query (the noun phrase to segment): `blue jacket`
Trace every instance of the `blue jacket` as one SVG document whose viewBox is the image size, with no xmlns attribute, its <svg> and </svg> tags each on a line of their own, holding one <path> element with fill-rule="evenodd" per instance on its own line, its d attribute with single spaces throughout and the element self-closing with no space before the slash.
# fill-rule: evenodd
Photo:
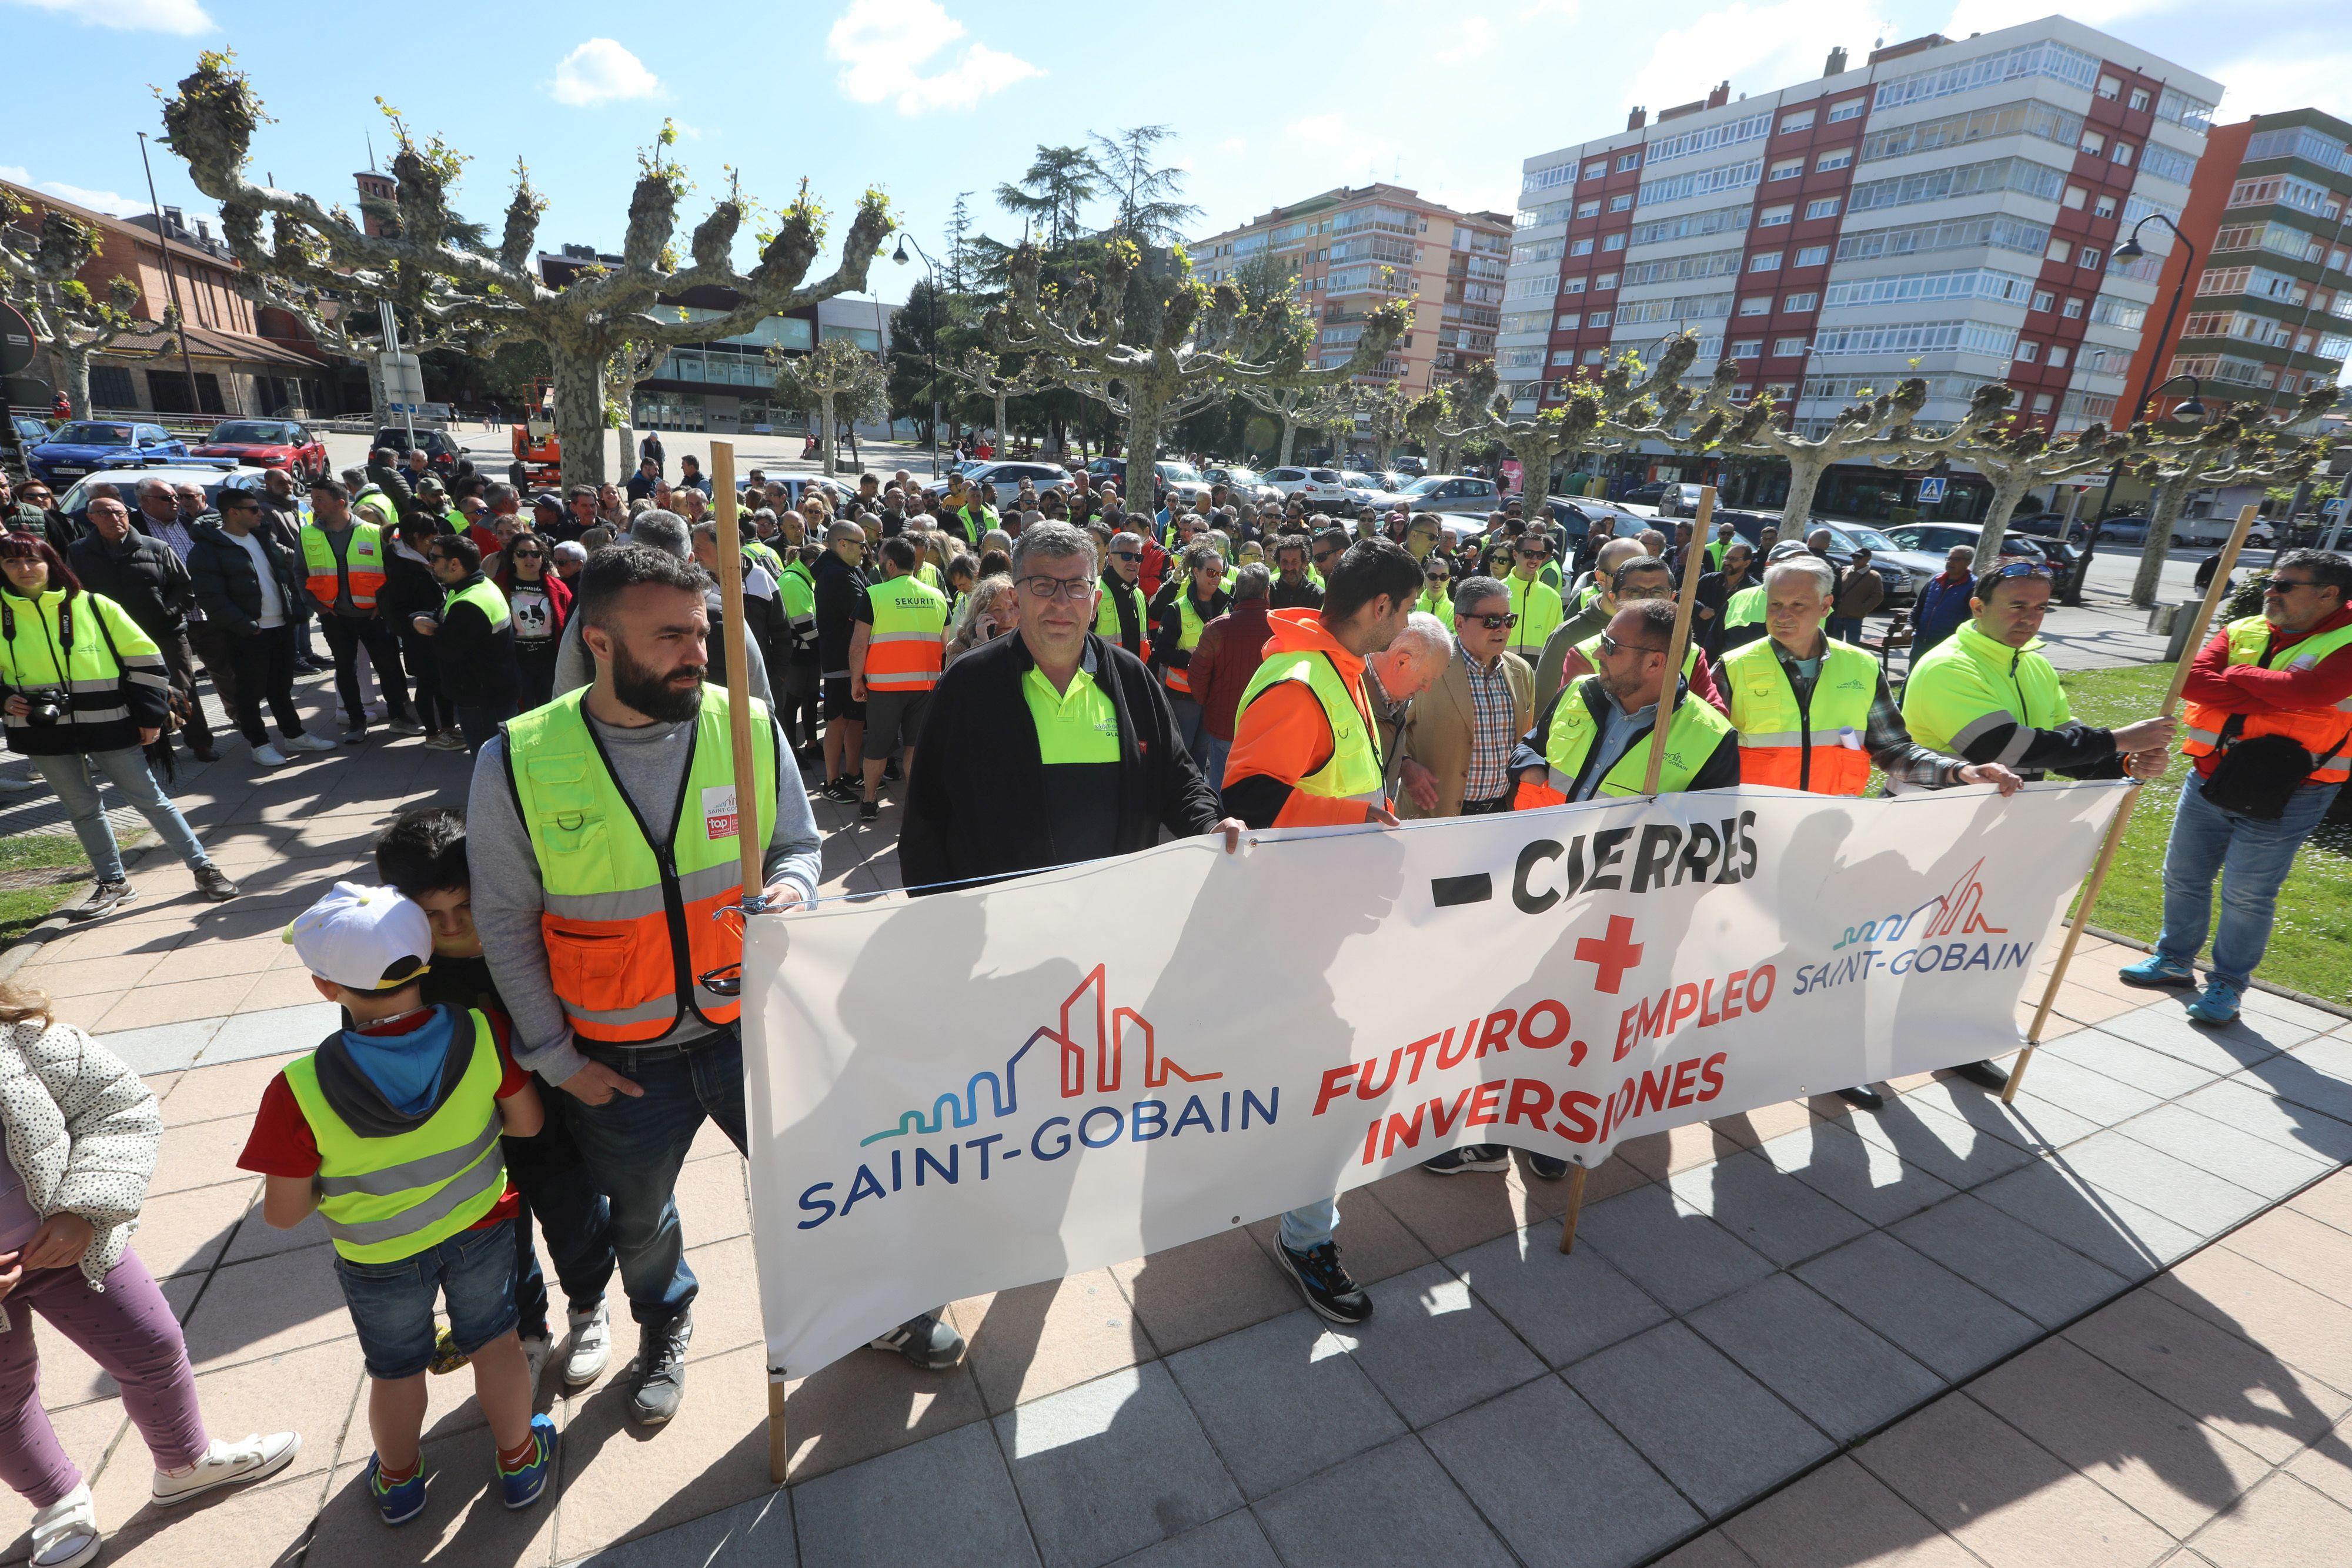
<svg viewBox="0 0 2352 1568">
<path fill-rule="evenodd" d="M 1949 636 L 1958 626 L 1970 619 L 1974 578 L 1965 578 L 1957 584 L 1948 583 L 1940 574 L 1927 582 L 1919 594 L 1915 619 L 1916 633 L 1912 655 L 1915 660 L 1929 647 Z"/>
</svg>

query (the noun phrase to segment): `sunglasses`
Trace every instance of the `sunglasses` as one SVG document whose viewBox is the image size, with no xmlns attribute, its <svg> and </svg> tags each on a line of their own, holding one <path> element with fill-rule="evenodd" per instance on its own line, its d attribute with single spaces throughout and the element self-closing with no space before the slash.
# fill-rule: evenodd
<svg viewBox="0 0 2352 1568">
<path fill-rule="evenodd" d="M 540 550 L 533 549 L 530 550 L 518 550 L 511 552 L 511 559 L 519 560 L 523 559 L 544 559 L 544 552 Z"/>
<path fill-rule="evenodd" d="M 1646 653 L 1663 653 L 1664 649 L 1641 645 L 1624 644 L 1614 639 L 1610 633 L 1603 632 L 1599 635 L 1599 648 L 1601 653 L 1612 656 L 1620 653 L 1629 651 Z"/>
<path fill-rule="evenodd" d="M 1490 631 L 1507 631 L 1516 626 L 1520 619 L 1517 613 L 1502 613 L 1465 617 Z"/>
<path fill-rule="evenodd" d="M 1112 558 L 1126 561 L 1139 562 L 1143 558 L 1143 552 L 1120 550 L 1110 552 Z"/>
<path fill-rule="evenodd" d="M 1991 575 L 1996 581 L 2018 578 L 2037 578 L 2048 581 L 2050 574 L 2045 567 L 2031 561 L 2015 561 L 2000 566 Z"/>
<path fill-rule="evenodd" d="M 2273 579 L 2264 586 L 2264 593 L 2283 596 L 2296 590 L 2323 586 L 2313 580 L 2281 580 Z"/>
</svg>

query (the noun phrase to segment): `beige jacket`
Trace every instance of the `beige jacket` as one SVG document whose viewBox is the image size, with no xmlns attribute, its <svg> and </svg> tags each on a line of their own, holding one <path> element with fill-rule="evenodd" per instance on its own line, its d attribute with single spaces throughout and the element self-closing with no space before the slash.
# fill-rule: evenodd
<svg viewBox="0 0 2352 1568">
<path fill-rule="evenodd" d="M 1401 818 L 1447 817 L 1460 815 L 1472 754 L 1475 711 L 1465 660 L 1458 647 L 1454 659 L 1437 683 L 1413 699 L 1408 707 L 1402 742 L 1402 757 L 1420 764 L 1435 776 L 1439 797 L 1437 811 L 1423 811 L 1401 785 L 1396 791 L 1396 811 Z M 1523 659 L 1506 651 L 1501 656 L 1501 666 L 1514 702 L 1513 741 L 1525 735 L 1533 725 L 1533 673 Z"/>
</svg>

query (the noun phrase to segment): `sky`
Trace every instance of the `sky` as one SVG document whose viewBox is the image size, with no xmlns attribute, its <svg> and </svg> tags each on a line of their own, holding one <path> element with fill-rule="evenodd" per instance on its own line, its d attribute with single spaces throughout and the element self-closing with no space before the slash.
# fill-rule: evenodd
<svg viewBox="0 0 2352 1568">
<path fill-rule="evenodd" d="M 1876 41 L 1990 30 L 2048 14 L 2047 0 L 1662 0 L 1633 6 L 1605 0 L 1316 0 L 1116 6 L 992 0 L 717 0 L 675 10 L 579 0 L 563 5 L 291 5 L 231 0 L 0 0 L 0 57 L 16 63 L 0 103 L 0 176 L 117 214 L 147 209 L 137 132 L 161 133 L 159 99 L 205 49 L 233 48 L 273 117 L 254 140 L 254 171 L 327 202 L 352 202 L 352 174 L 387 153 L 381 96 L 419 133 L 436 133 L 472 157 L 457 204 L 496 230 L 518 157 L 550 202 L 541 242 L 617 246 L 638 153 L 674 119 L 678 157 L 697 183 L 682 211 L 683 234 L 735 168 L 753 198 L 781 207 L 803 179 L 843 224 L 868 184 L 888 192 L 898 218 L 935 257 L 959 192 L 984 233 L 1019 237 L 992 193 L 1025 169 L 1034 148 L 1142 124 L 1166 124 L 1203 235 L 1337 185 L 1387 179 L 1460 209 L 1514 207 L 1521 159 L 1623 128 L 1627 109 L 1685 103 L 1727 78 L 1736 95 L 1812 78 L 1833 44 L 1860 60 Z M 2067 15 L 2229 85 L 2217 120 L 2313 105 L 2352 118 L 2352 34 L 2320 25 L 2329 7 L 2303 0 L 2080 0 Z M 168 151 L 151 152 L 161 202 L 212 214 Z M 921 270 L 891 266 L 886 246 L 870 286 L 897 301 Z"/>
</svg>

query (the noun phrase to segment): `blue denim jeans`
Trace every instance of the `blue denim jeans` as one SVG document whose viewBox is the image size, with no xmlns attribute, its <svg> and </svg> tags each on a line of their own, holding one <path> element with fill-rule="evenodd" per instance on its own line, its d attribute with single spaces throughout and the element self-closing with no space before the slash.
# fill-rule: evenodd
<svg viewBox="0 0 2352 1568">
<path fill-rule="evenodd" d="M 515 701 L 510 698 L 498 702 L 476 705 L 452 704 L 458 727 L 466 739 L 469 754 L 478 754 L 485 743 L 498 734 L 500 724 L 516 716 Z"/>
<path fill-rule="evenodd" d="M 177 808 L 162 791 L 139 747 L 35 758 L 29 759 L 68 809 L 75 833 L 100 882 L 116 881 L 124 876 L 120 850 L 103 810 L 92 772 L 104 776 L 143 815 L 166 845 L 193 869 L 209 864 L 209 858 Z"/>
<path fill-rule="evenodd" d="M 528 1339 L 550 1334 L 548 1285 L 533 1243 L 533 1219 L 547 1238 L 549 1254 L 570 1310 L 585 1312 L 600 1301 L 615 1267 L 607 1199 L 596 1186 L 570 1136 L 567 1123 L 560 1115 L 550 1119 L 540 1134 L 529 1138 L 504 1137 L 503 1148 L 509 1176 L 520 1200 L 516 1224 L 517 1301 L 521 1331 Z"/>
<path fill-rule="evenodd" d="M 1174 733 L 1183 743 L 1188 754 L 1198 762 L 1203 758 L 1209 737 L 1205 721 L 1205 711 L 1193 697 L 1170 691 L 1169 697 L 1174 719 Z"/>
<path fill-rule="evenodd" d="M 1233 742 L 1229 739 L 1221 739 L 1204 730 L 1203 739 L 1206 755 L 1199 759 L 1202 773 L 1211 789 L 1222 797 L 1223 781 Z"/>
<path fill-rule="evenodd" d="M 2242 991 L 2263 954 L 2273 925 L 2276 895 L 2290 872 L 2296 850 L 2325 817 L 2339 786 L 2305 784 L 2294 792 L 2278 821 L 2262 821 L 2221 810 L 2205 800 L 2200 777 L 2192 772 L 2182 788 L 2165 859 L 2163 927 L 2157 943 L 2158 954 L 2183 964 L 2194 962 L 2204 944 L 2211 920 L 2212 889 L 2217 873 L 2221 879 L 2221 915 L 2213 932 L 2211 974 Z"/>
<path fill-rule="evenodd" d="M 714 1121 L 740 1152 L 746 1144 L 741 1041 L 738 1029 L 731 1027 L 682 1045 L 634 1050 L 598 1046 L 588 1050 L 591 1057 L 634 1081 L 645 1092 L 637 1098 L 616 1094 L 601 1106 L 590 1106 L 558 1087 L 567 1124 L 589 1174 L 608 1197 L 612 1242 L 633 1318 L 640 1323 L 664 1322 L 687 1309 L 698 1291 L 697 1279 L 683 1259 L 684 1235 L 674 1200 L 674 1184 L 705 1116 Z"/>
<path fill-rule="evenodd" d="M 1332 1240 L 1339 1217 L 1336 1198 L 1315 1201 L 1286 1213 L 1281 1217 L 1279 1238 L 1283 1246 L 1294 1252 L 1303 1253 L 1322 1243 Z"/>
<path fill-rule="evenodd" d="M 512 1220 L 503 1220 L 492 1226 L 466 1230 L 408 1258 L 387 1263 L 360 1263 L 338 1255 L 333 1264 L 356 1329 L 369 1375 L 393 1382 L 425 1372 L 432 1359 L 436 1342 L 435 1301 L 445 1298 L 453 1341 L 468 1356 L 517 1327 Z"/>
</svg>

